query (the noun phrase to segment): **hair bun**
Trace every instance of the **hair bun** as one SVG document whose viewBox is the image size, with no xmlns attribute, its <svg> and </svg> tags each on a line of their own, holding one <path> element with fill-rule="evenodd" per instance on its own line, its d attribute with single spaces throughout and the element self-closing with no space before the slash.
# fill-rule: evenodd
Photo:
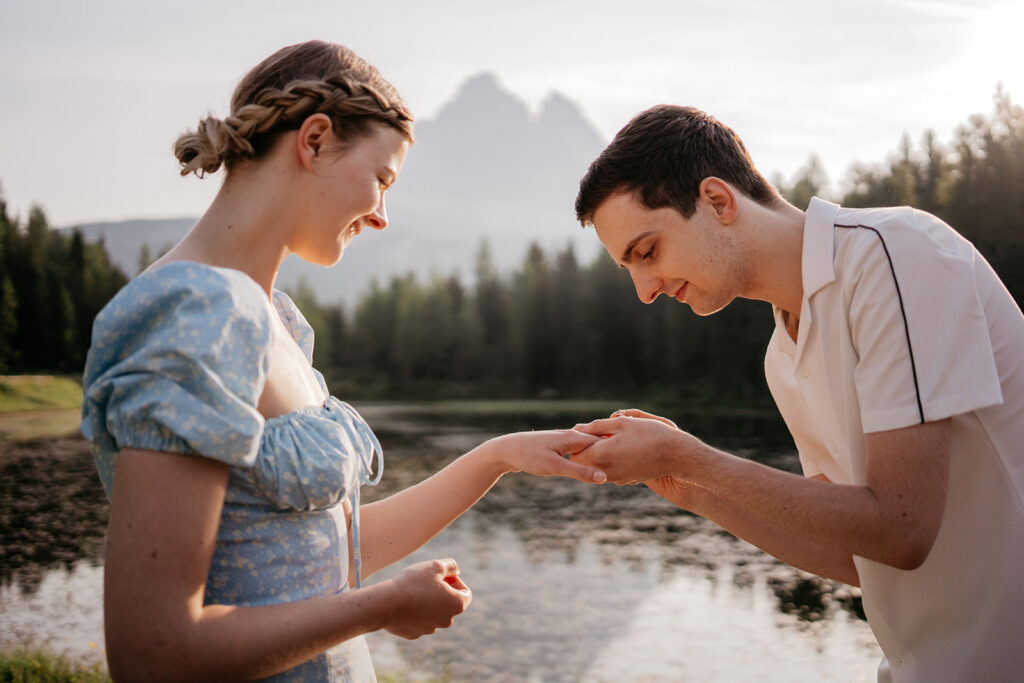
<svg viewBox="0 0 1024 683">
<path fill-rule="evenodd" d="M 182 176 L 194 173 L 199 177 L 215 172 L 223 165 L 228 165 L 235 159 L 250 157 L 254 155 L 253 147 L 243 134 L 231 122 L 209 116 L 199 122 L 196 130 L 184 133 L 179 137 L 174 146 L 175 155 L 180 163 Z"/>
</svg>

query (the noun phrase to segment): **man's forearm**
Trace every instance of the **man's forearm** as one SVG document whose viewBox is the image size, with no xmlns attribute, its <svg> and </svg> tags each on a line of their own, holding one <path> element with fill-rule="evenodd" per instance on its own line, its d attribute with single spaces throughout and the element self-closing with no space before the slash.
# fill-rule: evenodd
<svg viewBox="0 0 1024 683">
<path fill-rule="evenodd" d="M 703 444 L 695 448 L 692 441 L 680 439 L 681 449 L 673 458 L 673 476 L 696 484 L 712 496 L 713 502 L 705 502 L 709 515 L 718 515 L 727 529 L 731 523 L 739 534 L 760 545 L 756 539 L 741 533 L 742 525 L 753 524 L 748 534 L 758 530 L 757 516 L 763 518 L 770 529 L 776 526 L 781 534 L 804 540 L 812 548 L 816 546 L 844 555 L 859 555 L 903 569 L 913 569 L 924 560 L 934 538 L 931 530 L 934 514 L 940 518 L 945 489 L 937 501 L 924 499 L 927 505 L 915 505 L 912 492 L 897 488 L 888 476 L 864 486 L 835 484 L 788 473 L 728 454 Z M 891 458 L 904 455 L 892 452 Z"/>
<path fill-rule="evenodd" d="M 685 500 L 663 486 L 648 484 L 653 490 L 672 502 L 714 522 L 730 533 L 745 540 L 786 563 L 803 570 L 859 587 L 859 578 L 851 554 L 814 543 L 791 532 L 761 515 L 716 494 L 712 490 L 679 481 L 675 486 L 686 487 Z"/>
</svg>

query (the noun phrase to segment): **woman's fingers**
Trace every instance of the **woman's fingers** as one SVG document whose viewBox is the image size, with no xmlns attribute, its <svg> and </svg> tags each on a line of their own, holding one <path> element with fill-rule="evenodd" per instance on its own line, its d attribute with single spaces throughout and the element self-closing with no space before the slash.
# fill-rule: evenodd
<svg viewBox="0 0 1024 683">
<path fill-rule="evenodd" d="M 468 586 L 461 580 L 458 564 L 454 558 L 443 558 L 435 561 L 436 565 L 444 583 L 463 594 L 464 592 L 464 607 L 468 606 L 472 597 L 472 593 Z"/>
<path fill-rule="evenodd" d="M 457 562 L 454 558 L 445 558 L 435 560 L 434 563 L 435 570 L 444 577 L 458 576 L 460 571 Z"/>
<path fill-rule="evenodd" d="M 599 441 L 600 437 L 575 430 L 564 430 L 559 445 L 559 453 L 562 459 L 552 464 L 553 469 L 552 474 L 569 478 L 588 483 L 602 483 L 608 479 L 605 473 L 599 469 L 592 466 L 572 461 L 572 457 Z"/>
<path fill-rule="evenodd" d="M 443 581 L 456 590 L 472 594 L 469 588 L 462 580 L 460 576 L 445 576 Z"/>
<path fill-rule="evenodd" d="M 566 453 L 561 460 L 552 465 L 553 470 L 551 474 L 565 477 L 588 483 L 604 483 L 607 479 L 607 475 L 601 470 L 595 467 L 571 461 L 572 453 Z"/>
</svg>

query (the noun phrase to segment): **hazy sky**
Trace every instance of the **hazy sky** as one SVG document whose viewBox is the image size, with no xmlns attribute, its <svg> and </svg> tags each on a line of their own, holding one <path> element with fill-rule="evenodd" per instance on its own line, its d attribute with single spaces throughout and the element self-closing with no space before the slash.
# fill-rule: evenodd
<svg viewBox="0 0 1024 683">
<path fill-rule="evenodd" d="M 179 132 L 194 125 L 208 110 L 223 116 L 230 93 L 242 73 L 280 46 L 315 37 L 345 43 L 373 63 L 394 83 L 420 120 L 433 117 L 466 78 L 486 69 L 533 108 L 553 89 L 574 99 L 607 140 L 636 112 L 660 101 L 703 107 L 739 131 L 762 171 L 791 177 L 815 152 L 837 186 L 853 161 L 882 162 L 906 131 L 916 144 L 924 130 L 933 129 L 944 143 L 971 113 L 989 113 L 996 83 L 1001 81 L 1015 102 L 1024 102 L 1024 0 L 703 0 L 631 0 L 613 3 L 590 0 L 521 0 L 511 3 L 453 0 L 282 1 L 4 0 L 0 12 L 0 181 L 11 212 L 24 216 L 32 202 L 42 205 L 54 225 L 109 219 L 198 215 L 215 193 L 220 178 L 179 179 L 170 147 Z"/>
</svg>

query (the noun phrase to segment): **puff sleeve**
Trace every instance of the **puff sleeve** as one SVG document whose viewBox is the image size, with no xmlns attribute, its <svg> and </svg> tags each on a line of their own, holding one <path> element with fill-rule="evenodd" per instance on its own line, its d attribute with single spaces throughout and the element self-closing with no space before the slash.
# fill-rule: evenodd
<svg viewBox="0 0 1024 683">
<path fill-rule="evenodd" d="M 140 276 L 124 288 L 96 318 L 83 381 L 84 390 L 82 432 L 90 442 L 105 489 L 111 493 L 116 452 L 128 448 L 201 455 L 238 467 L 251 468 L 255 463 L 265 422 L 256 407 L 266 379 L 272 331 L 269 300 L 259 286 L 242 272 L 177 261 Z"/>
</svg>

